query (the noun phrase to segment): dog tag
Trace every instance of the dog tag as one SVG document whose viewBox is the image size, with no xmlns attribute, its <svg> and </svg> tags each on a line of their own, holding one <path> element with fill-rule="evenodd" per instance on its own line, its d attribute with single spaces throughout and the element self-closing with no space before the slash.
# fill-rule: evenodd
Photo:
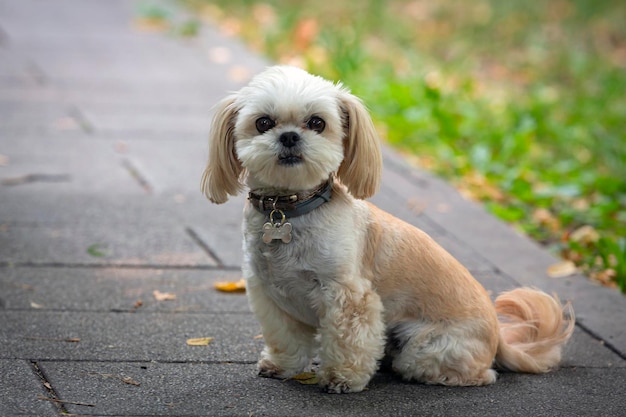
<svg viewBox="0 0 626 417">
<path fill-rule="evenodd" d="M 263 234 L 262 238 L 264 243 L 268 244 L 275 240 L 280 240 L 284 243 L 289 243 L 292 238 L 291 231 L 292 233 L 292 227 L 291 223 L 287 222 L 284 214 L 282 211 L 278 210 L 278 212 L 281 216 L 280 221 L 274 221 L 274 215 L 277 211 L 277 210 L 273 210 L 270 214 L 270 221 L 265 223 L 262 230 Z"/>
</svg>

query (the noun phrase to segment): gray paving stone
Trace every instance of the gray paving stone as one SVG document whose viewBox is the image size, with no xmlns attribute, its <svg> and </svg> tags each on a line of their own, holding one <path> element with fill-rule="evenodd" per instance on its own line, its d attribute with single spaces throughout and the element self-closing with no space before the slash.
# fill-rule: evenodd
<svg viewBox="0 0 626 417">
<path fill-rule="evenodd" d="M 564 368 L 571 367 L 608 368 L 618 367 L 622 368 L 626 367 L 626 361 L 613 351 L 607 347 L 605 342 L 597 339 L 591 336 L 579 327 L 576 327 L 574 334 L 563 350 L 562 359 L 562 365 Z"/>
<path fill-rule="evenodd" d="M 80 106 L 86 118 L 92 122 L 96 131 L 111 134 L 117 134 L 121 132 L 126 136 L 136 136 L 140 134 L 145 137 L 157 134 L 168 137 L 180 144 L 190 136 L 195 139 L 198 135 L 206 138 L 210 123 L 210 109 L 212 104 L 208 103 L 204 106 L 179 105 L 175 106 L 168 105 L 158 106 L 107 104 L 97 103 L 93 104 L 85 103 Z M 197 148 L 206 147 L 207 140 L 195 142 Z"/>
<path fill-rule="evenodd" d="M 33 131 L 40 131 L 60 129 L 63 128 L 63 122 L 67 126 L 68 122 L 72 116 L 72 112 L 76 110 L 72 106 L 57 102 L 56 103 L 36 101 L 32 102 L 28 101 L 10 101 L 3 98 L 0 102 L 0 110 L 2 117 L 0 120 L 0 132 L 20 130 L 27 129 Z M 76 126 L 77 131 L 80 128 Z"/>
<path fill-rule="evenodd" d="M 43 193 L 59 193 L 63 194 L 83 192 L 91 194 L 109 193 L 111 189 L 119 193 L 144 195 L 145 191 L 133 176 L 128 167 L 128 155 L 118 151 L 120 141 L 98 140 L 81 131 L 78 125 L 69 119 L 71 130 L 63 132 L 57 131 L 42 131 L 39 135 L 33 131 L 16 133 L 6 136 L 19 139 L 6 141 L 1 150 L 2 154 L 8 158 L 8 162 L 0 171 L 0 194 L 10 199 L 9 195 L 28 193 L 39 195 Z"/>
<path fill-rule="evenodd" d="M 167 105 L 174 103 L 185 105 L 192 103 L 204 105 L 208 109 L 229 91 L 238 89 L 247 78 L 268 64 L 254 55 L 246 53 L 238 42 L 221 37 L 215 30 L 206 27 L 196 39 L 186 40 L 158 33 L 142 32 L 135 29 L 133 20 L 141 14 L 138 10 L 142 2 L 112 1 L 105 3 L 92 0 L 81 2 L 64 0 L 53 6 L 47 2 L 25 1 L 23 6 L 17 7 L 9 3 L 2 4 L 3 12 L 0 16 L 0 27 L 13 36 L 9 37 L 9 47 L 26 55 L 40 67 L 44 69 L 49 82 L 63 91 L 65 97 L 76 103 L 161 103 Z M 217 47 L 231 49 L 232 61 L 210 65 L 209 50 Z M 24 13 L 30 7 L 36 7 L 42 15 L 26 17 Z M 14 23 L 25 19 L 38 30 Z M 81 13 L 89 15 L 88 25 Z M 171 3 L 161 1 L 156 3 L 169 5 L 171 10 Z M 110 24 L 114 29 L 104 30 Z M 230 73 L 240 74 L 233 77 Z"/>
<path fill-rule="evenodd" d="M 243 200 L 235 200 L 223 205 L 213 205 L 198 192 L 190 195 L 176 193 L 162 196 L 126 195 L 121 196 L 33 193 L 37 188 L 43 189 L 44 185 L 33 184 L 28 186 L 31 191 L 18 194 L 18 198 L 0 198 L 0 224 L 4 224 L 0 231 L 0 258 L 6 262 L 61 262 L 100 265 L 114 264 L 161 265 L 165 262 L 173 262 L 172 266 L 214 266 L 221 264 L 231 267 L 236 267 L 241 264 L 241 224 Z M 104 256 L 91 256 L 87 250 L 91 247 Z M 38 236 L 41 240 L 33 240 L 31 236 Z M 50 246 L 51 242 L 60 246 Z"/>
<path fill-rule="evenodd" d="M 7 310 L 30 310 L 35 306 L 38 310 L 61 311 L 74 311 L 79 314 L 84 311 L 101 312 L 124 311 L 142 313 L 154 312 L 187 313 L 250 313 L 245 294 L 221 293 L 215 290 L 214 283 L 224 281 L 237 281 L 242 278 L 240 271 L 211 271 L 110 268 L 7 268 L 0 268 L 0 305 Z M 158 301 L 154 295 L 154 291 L 176 295 L 176 300 Z"/>
<path fill-rule="evenodd" d="M 225 362 L 256 362 L 263 344 L 257 337 L 260 333 L 260 327 L 251 315 L 247 313 L 118 313 L 107 313 L 89 312 L 32 310 L 0 310 L 0 358 L 15 358 L 39 360 L 58 360 L 81 361 L 89 360 L 112 361 Z M 208 346 L 187 346 L 186 339 L 211 336 L 215 340 Z M 79 337 L 80 342 L 65 341 Z"/>
<path fill-rule="evenodd" d="M 54 416 L 58 415 L 51 403 L 44 401 L 38 399 L 38 395 L 45 396 L 46 392 L 42 384 L 34 373 L 30 366 L 29 362 L 22 360 L 16 360 L 0 359 L 0 415 L 8 417 L 11 416 Z"/>
<path fill-rule="evenodd" d="M 0 22 L 3 28 L 9 35 L 9 40 L 14 40 L 12 34 L 20 37 L 59 33 L 78 35 L 88 33 L 107 33 L 111 31 L 116 32 L 125 28 L 141 1 L 109 0 L 105 3 L 94 0 L 63 0 L 52 4 L 46 0 L 20 0 L 19 5 L 11 1 L 4 1 L 0 3 Z M 32 13 L 35 9 L 38 13 Z M 52 15 L 56 19 L 51 19 Z"/>
<path fill-rule="evenodd" d="M 68 225 L 36 226 L 7 223 L 0 235 L 0 261 L 4 264 L 51 265 L 99 265 L 138 266 L 209 267 L 217 265 L 215 260 L 198 245 L 183 227 L 161 224 L 156 227 L 146 224 L 110 224 L 104 230 L 101 225 L 88 225 L 74 226 Z"/>
<path fill-rule="evenodd" d="M 0 224 L 4 224 L 0 232 L 0 259 L 5 263 L 104 265 L 163 265 L 195 267 L 210 267 L 218 265 L 209 253 L 198 243 L 185 218 L 185 206 L 171 197 L 162 198 L 157 196 L 129 195 L 122 196 L 62 194 L 55 195 L 46 193 L 36 195 L 32 193 L 20 194 L 18 198 L 0 199 Z M 240 246 L 238 236 L 236 245 Z"/>
<path fill-rule="evenodd" d="M 281 381 L 264 379 L 255 376 L 251 365 L 227 364 L 137 364 L 90 362 L 78 363 L 46 362 L 43 366 L 61 397 L 96 405 L 93 409 L 75 406 L 68 407 L 71 412 L 90 415 L 204 415 L 227 416 L 235 415 L 276 416 L 308 415 L 313 416 L 388 416 L 411 415 L 438 416 L 478 416 L 493 415 L 494 410 L 506 416 L 551 415 L 583 416 L 588 415 L 618 416 L 626 404 L 620 388 L 609 381 L 626 377 L 626 368 L 606 370 L 590 368 L 564 369 L 548 375 L 526 375 L 503 373 L 495 385 L 478 388 L 452 388 L 405 383 L 393 375 L 381 373 L 374 378 L 368 390 L 358 394 L 340 396 L 322 393 L 315 385 L 301 385 L 294 381 Z M 124 384 L 118 377 L 131 377 L 139 386 Z M 588 379 L 598 379 L 598 385 L 589 386 Z M 610 378 L 601 378 L 604 371 Z"/>
<path fill-rule="evenodd" d="M 201 177 L 206 165 L 207 155 L 207 145 L 208 141 L 205 135 L 191 139 L 185 132 L 178 132 L 171 135 L 168 140 L 156 140 L 144 134 L 140 138 L 125 134 L 129 139 L 124 141 L 125 152 L 124 156 L 133 162 L 137 169 L 146 179 L 154 193 L 181 194 L 188 194 L 199 200 L 201 199 L 207 209 L 212 204 L 202 196 L 200 189 Z"/>
</svg>

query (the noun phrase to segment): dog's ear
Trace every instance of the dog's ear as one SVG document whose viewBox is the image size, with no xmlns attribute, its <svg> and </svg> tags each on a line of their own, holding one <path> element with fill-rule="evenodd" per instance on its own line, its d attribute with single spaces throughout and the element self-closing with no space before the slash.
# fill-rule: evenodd
<svg viewBox="0 0 626 417">
<path fill-rule="evenodd" d="M 340 96 L 340 105 L 344 115 L 344 157 L 337 174 L 340 180 L 348 189 L 353 196 L 358 199 L 365 199 L 375 194 L 379 187 L 382 173 L 382 156 L 379 139 L 371 117 L 361 100 L 346 91 L 341 91 Z"/>
<path fill-rule="evenodd" d="M 209 136 L 209 156 L 207 165 L 202 176 L 201 190 L 210 201 L 219 204 L 226 202 L 229 195 L 236 195 L 243 189 L 240 179 L 243 169 L 241 164 L 237 157 L 235 150 L 234 125 L 238 110 L 235 105 L 235 95 L 226 98 L 217 105 Z"/>
</svg>

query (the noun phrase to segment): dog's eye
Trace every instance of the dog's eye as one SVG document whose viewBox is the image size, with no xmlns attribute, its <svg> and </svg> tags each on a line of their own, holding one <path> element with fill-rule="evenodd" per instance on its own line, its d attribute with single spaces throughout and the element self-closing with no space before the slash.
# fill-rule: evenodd
<svg viewBox="0 0 626 417">
<path fill-rule="evenodd" d="M 325 121 L 317 116 L 312 116 L 307 123 L 307 127 L 312 130 L 318 132 L 316 133 L 321 133 L 325 128 Z"/>
<path fill-rule="evenodd" d="M 275 125 L 274 121 L 272 120 L 268 117 L 264 116 L 256 120 L 256 129 L 257 129 L 259 133 L 264 133 L 269 130 L 272 129 Z"/>
</svg>

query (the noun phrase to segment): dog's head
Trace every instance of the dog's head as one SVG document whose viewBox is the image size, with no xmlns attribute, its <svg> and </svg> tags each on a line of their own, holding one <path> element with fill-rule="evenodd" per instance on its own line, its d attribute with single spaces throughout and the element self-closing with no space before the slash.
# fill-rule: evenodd
<svg viewBox="0 0 626 417">
<path fill-rule="evenodd" d="M 218 105 L 210 133 L 208 163 L 202 178 L 202 191 L 212 202 L 221 203 L 241 191 L 245 176 L 250 187 L 296 192 L 314 188 L 334 173 L 355 198 L 367 198 L 375 193 L 379 185 L 382 166 L 382 158 L 377 134 L 367 111 L 360 100 L 339 84 L 335 84 L 294 67 L 277 66 L 268 69 L 254 78 L 249 85 L 225 99 Z"/>
</svg>

